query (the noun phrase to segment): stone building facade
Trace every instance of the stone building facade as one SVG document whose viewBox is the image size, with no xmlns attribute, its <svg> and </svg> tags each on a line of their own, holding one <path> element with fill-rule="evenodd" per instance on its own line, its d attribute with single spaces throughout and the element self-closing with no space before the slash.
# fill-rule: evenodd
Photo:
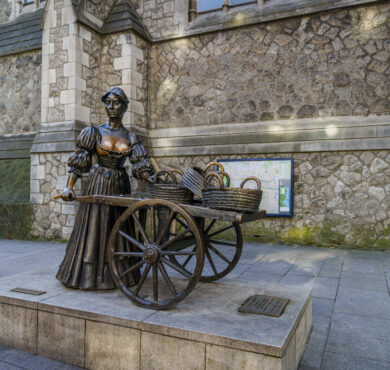
<svg viewBox="0 0 390 370">
<path fill-rule="evenodd" d="M 122 86 L 131 101 L 124 119 L 125 125 L 141 136 L 159 167 L 186 169 L 190 165 L 202 165 L 214 159 L 229 158 L 289 157 L 294 159 L 294 218 L 269 218 L 246 227 L 247 238 L 383 249 L 390 247 L 390 6 L 388 1 L 362 0 L 319 1 L 311 0 L 293 2 L 281 0 L 256 1 L 199 12 L 194 0 L 134 1 L 48 0 L 17 11 L 16 0 L 1 5 L 0 18 L 7 22 L 0 25 L 0 77 L 4 93 L 0 99 L 0 139 L 7 143 L 7 150 L 0 149 L 0 158 L 11 159 L 18 144 L 25 152 L 30 142 L 31 177 L 30 192 L 32 223 L 30 232 L 34 237 L 67 238 L 72 230 L 76 205 L 52 201 L 66 183 L 66 162 L 79 131 L 86 125 L 103 123 L 106 118 L 99 98 L 110 86 Z M 18 45 L 2 51 L 1 34 L 22 26 L 22 22 L 37 23 L 33 17 L 39 18 L 41 37 L 29 51 L 21 39 Z"/>
</svg>

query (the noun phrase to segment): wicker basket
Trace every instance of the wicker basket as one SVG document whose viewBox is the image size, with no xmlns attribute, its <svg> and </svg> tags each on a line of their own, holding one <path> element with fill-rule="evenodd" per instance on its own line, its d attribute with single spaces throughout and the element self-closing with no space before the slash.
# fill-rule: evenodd
<svg viewBox="0 0 390 370">
<path fill-rule="evenodd" d="M 186 188 L 182 184 L 177 184 L 177 180 L 174 174 L 175 173 L 182 175 L 182 172 L 178 170 L 167 171 L 165 170 L 161 170 L 156 173 L 153 178 L 154 183 L 146 183 L 146 195 L 148 198 L 159 199 L 164 199 L 175 203 L 184 204 L 192 204 L 193 200 L 193 193 Z M 162 174 L 166 174 L 166 178 L 164 183 L 160 183 Z M 167 182 L 169 177 L 173 182 Z"/>
<path fill-rule="evenodd" d="M 223 171 L 225 171 L 221 163 L 215 162 L 211 162 L 207 164 L 204 170 L 198 167 L 189 167 L 187 171 L 183 175 L 181 183 L 188 189 L 194 193 L 197 197 L 202 198 L 202 191 L 204 187 L 204 180 L 208 170 L 212 165 L 216 165 Z"/>
<path fill-rule="evenodd" d="M 241 212 L 255 212 L 259 210 L 259 207 L 262 196 L 261 183 L 259 179 L 255 177 L 248 177 L 241 183 L 240 188 L 234 188 L 224 187 L 221 176 L 217 173 L 210 173 L 206 175 L 204 182 L 205 186 L 203 192 L 203 203 L 206 207 L 223 210 L 231 210 Z M 251 179 L 257 183 L 257 189 L 245 189 L 243 188 L 246 182 L 250 181 Z M 219 181 L 219 187 L 212 187 L 208 185 L 208 180 L 213 177 Z"/>
</svg>

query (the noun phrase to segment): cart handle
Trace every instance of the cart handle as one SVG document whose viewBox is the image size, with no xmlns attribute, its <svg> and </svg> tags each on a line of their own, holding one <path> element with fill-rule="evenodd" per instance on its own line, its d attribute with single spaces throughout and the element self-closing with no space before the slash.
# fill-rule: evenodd
<svg viewBox="0 0 390 370">
<path fill-rule="evenodd" d="M 230 185 L 230 179 L 229 175 L 225 172 L 221 172 L 223 171 L 219 172 L 211 172 L 207 174 L 206 175 L 204 181 L 204 187 L 207 187 L 209 178 L 214 177 L 218 179 L 219 185 L 222 189 L 224 186 L 223 182 L 223 178 L 224 176 L 227 180 L 227 186 L 225 187 L 229 187 Z"/>
<path fill-rule="evenodd" d="M 257 190 L 260 191 L 261 191 L 261 182 L 257 177 L 251 176 L 243 180 L 240 186 L 240 188 L 243 188 L 246 182 L 251 181 L 251 180 L 256 182 L 257 186 Z"/>
<path fill-rule="evenodd" d="M 161 170 L 157 172 L 154 177 L 154 181 L 157 185 L 159 183 L 159 179 L 160 175 L 165 174 L 167 175 L 167 179 L 169 177 L 174 180 L 174 184 L 177 184 L 177 181 L 175 176 L 172 172 L 172 171 L 165 170 Z"/>
<path fill-rule="evenodd" d="M 208 163 L 206 166 L 204 171 L 206 172 L 212 165 L 215 165 L 220 168 L 223 173 L 225 170 L 222 164 L 218 162 L 213 161 L 213 162 Z"/>
</svg>

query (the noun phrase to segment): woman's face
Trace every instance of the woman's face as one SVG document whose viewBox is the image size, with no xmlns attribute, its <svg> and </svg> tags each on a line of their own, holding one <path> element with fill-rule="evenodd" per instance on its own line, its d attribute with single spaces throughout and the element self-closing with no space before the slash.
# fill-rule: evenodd
<svg viewBox="0 0 390 370">
<path fill-rule="evenodd" d="M 122 118 L 125 112 L 124 111 L 124 106 L 123 104 L 118 97 L 114 94 L 109 94 L 104 102 L 105 108 L 107 113 L 110 118 Z"/>
</svg>

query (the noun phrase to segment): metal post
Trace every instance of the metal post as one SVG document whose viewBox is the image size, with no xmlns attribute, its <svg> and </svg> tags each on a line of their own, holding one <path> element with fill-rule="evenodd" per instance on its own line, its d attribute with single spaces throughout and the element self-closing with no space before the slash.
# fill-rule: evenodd
<svg viewBox="0 0 390 370">
<path fill-rule="evenodd" d="M 224 13 L 228 12 L 229 8 L 229 0 L 224 0 L 224 3 L 222 9 L 223 7 L 223 12 L 226 12 Z"/>
<path fill-rule="evenodd" d="M 196 19 L 197 11 L 197 0 L 189 0 L 189 21 L 191 22 L 195 20 Z"/>
</svg>

